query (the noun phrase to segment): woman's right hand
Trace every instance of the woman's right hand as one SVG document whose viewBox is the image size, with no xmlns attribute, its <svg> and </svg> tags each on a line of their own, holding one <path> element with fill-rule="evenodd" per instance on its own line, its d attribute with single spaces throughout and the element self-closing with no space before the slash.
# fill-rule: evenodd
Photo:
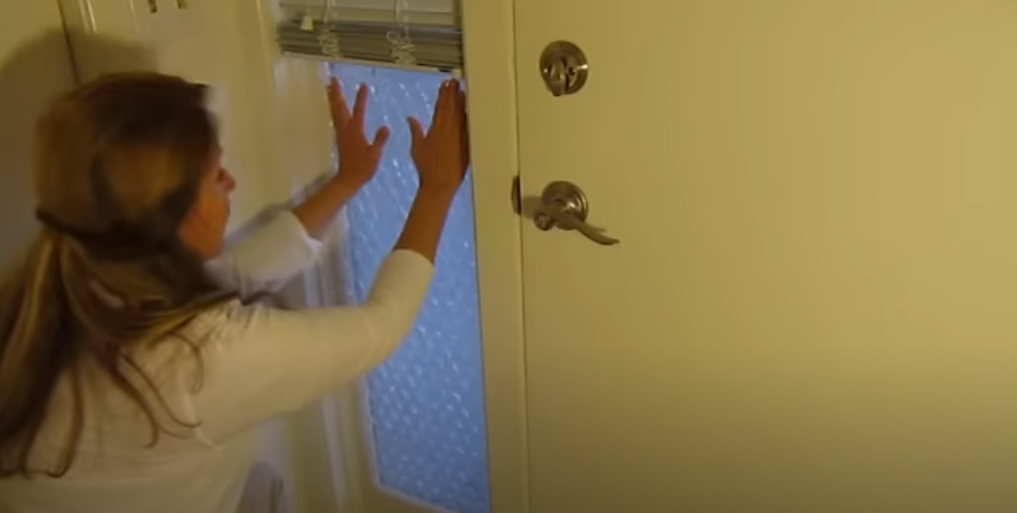
<svg viewBox="0 0 1017 513">
<path fill-rule="evenodd" d="M 429 193 L 454 193 L 462 183 L 470 164 L 466 107 L 466 97 L 457 80 L 450 80 L 443 83 L 440 89 L 431 124 L 426 133 L 419 120 L 412 118 L 408 120 L 412 136 L 412 149 L 411 153 L 419 174 L 421 191 Z"/>
</svg>

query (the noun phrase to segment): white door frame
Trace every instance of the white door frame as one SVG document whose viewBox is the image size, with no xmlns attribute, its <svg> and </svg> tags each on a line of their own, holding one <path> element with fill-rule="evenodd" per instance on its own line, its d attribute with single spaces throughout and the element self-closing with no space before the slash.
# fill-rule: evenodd
<svg viewBox="0 0 1017 513">
<path fill-rule="evenodd" d="M 525 348 L 523 339 L 521 218 L 512 209 L 512 183 L 518 172 L 517 122 L 513 9 L 513 0 L 463 0 L 463 9 L 466 71 L 468 80 L 479 294 L 485 387 L 487 437 L 493 513 L 524 513 L 529 512 L 525 369 Z M 368 440 L 362 410 L 362 387 L 353 387 L 325 405 L 327 422 L 339 427 L 342 436 L 322 444 L 343 455 L 336 466 L 342 469 L 350 507 L 357 513 L 370 513 L 361 491 L 372 485 L 373 477 L 358 470 L 370 467 L 370 446 L 357 440 Z M 319 287 L 326 301 L 341 300 L 343 292 L 334 288 L 343 279 L 331 268 L 318 270 Z"/>
<path fill-rule="evenodd" d="M 518 159 L 513 0 L 463 0 L 465 57 L 468 82 L 480 312 L 485 386 L 487 436 L 493 513 L 524 513 L 529 512 L 525 369 L 525 348 L 523 339 L 521 221 L 512 208 L 512 183 L 518 172 Z M 321 410 L 326 428 L 320 432 L 323 438 L 308 442 L 308 446 L 327 448 L 333 454 L 333 476 L 340 510 L 348 508 L 357 513 L 370 513 L 363 491 L 373 485 L 373 475 L 363 475 L 363 469 L 370 469 L 370 449 L 363 411 L 363 384 L 337 394 L 334 399 L 324 403 Z M 298 63 L 276 56 L 276 82 L 294 82 L 277 91 L 277 100 L 301 105 L 302 118 L 294 121 L 291 109 L 283 109 L 292 118 L 286 123 L 288 136 L 303 139 L 320 130 L 323 119 L 314 119 L 313 111 L 324 113 L 324 97 L 310 87 L 317 85 L 311 63 Z M 333 259 L 324 259 L 309 289 L 317 289 L 318 301 L 330 304 L 347 299 L 345 292 L 336 286 L 344 281 Z"/>
<path fill-rule="evenodd" d="M 486 395 L 488 444 L 493 513 L 524 513 L 529 511 L 528 452 L 526 410 L 527 403 L 522 279 L 523 275 L 521 233 L 523 219 L 512 209 L 512 184 L 519 171 L 519 152 L 517 132 L 516 66 L 513 0 L 462 0 L 463 6 L 465 55 L 469 92 L 470 123 L 478 261 L 479 295 Z"/>
</svg>

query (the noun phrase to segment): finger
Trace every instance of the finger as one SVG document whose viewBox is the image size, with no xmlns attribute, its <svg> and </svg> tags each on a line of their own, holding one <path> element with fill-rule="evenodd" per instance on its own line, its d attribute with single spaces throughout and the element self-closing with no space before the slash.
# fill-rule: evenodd
<svg viewBox="0 0 1017 513">
<path fill-rule="evenodd" d="M 455 129 L 462 133 L 468 130 L 467 124 L 466 105 L 466 97 L 464 92 L 460 91 L 456 95 L 450 115 L 452 122 L 454 123 Z"/>
<path fill-rule="evenodd" d="M 463 104 L 460 97 L 462 95 L 459 80 L 452 80 L 449 89 L 449 100 L 445 107 L 446 109 L 445 115 L 448 119 L 449 127 L 455 129 L 462 129 L 462 121 L 461 116 Z"/>
<path fill-rule="evenodd" d="M 443 109 L 443 116 L 445 116 L 448 121 L 453 122 L 459 121 L 456 118 L 456 114 L 459 104 L 459 100 L 458 98 L 460 93 L 459 86 L 459 82 L 455 80 L 450 80 L 448 83 L 446 93 L 447 97 L 442 107 Z"/>
<path fill-rule="evenodd" d="M 468 106 L 466 93 L 460 90 L 458 93 L 456 105 L 456 114 L 459 120 L 462 124 L 463 129 L 466 130 L 467 128 L 466 124 L 467 118 L 467 108 Z"/>
<path fill-rule="evenodd" d="M 471 164 L 471 159 L 470 140 L 468 119 L 465 112 L 465 94 L 462 100 L 463 108 L 464 106 L 461 130 L 461 149 L 463 153 L 463 158 L 464 168 L 469 168 Z"/>
<path fill-rule="evenodd" d="M 369 91 L 366 84 L 362 84 L 358 89 L 353 114 L 353 122 L 359 127 L 363 127 Z"/>
<path fill-rule="evenodd" d="M 423 128 L 420 122 L 416 118 L 412 118 L 412 117 L 407 119 L 409 126 L 413 145 L 416 146 L 419 142 L 423 141 L 424 137 L 425 137 Z"/>
<path fill-rule="evenodd" d="M 384 148 L 390 138 L 391 132 L 388 127 L 381 127 L 376 133 L 373 141 L 371 145 L 372 149 L 380 153 Z"/>
<path fill-rule="evenodd" d="M 457 80 L 451 80 L 449 87 L 450 91 L 449 92 L 452 100 L 457 101 L 459 97 L 462 92 L 460 82 Z"/>
<path fill-rule="evenodd" d="M 328 89 L 329 101 L 332 113 L 333 122 L 339 125 L 345 124 L 349 120 L 350 116 L 349 108 L 342 89 L 341 83 L 336 77 L 332 77 Z"/>
<path fill-rule="evenodd" d="M 383 127 L 376 132 L 374 140 L 369 149 L 369 159 L 376 170 L 384 152 L 385 147 L 390 137 L 391 132 L 388 127 Z"/>
<path fill-rule="evenodd" d="M 467 109 L 467 99 L 465 91 L 460 91 L 457 99 L 458 111 L 457 113 L 458 117 L 461 141 L 461 148 L 464 168 L 464 172 L 471 164 L 471 157 L 469 135 L 469 129 Z"/>
<path fill-rule="evenodd" d="M 451 88 L 450 81 L 444 81 L 439 90 L 438 98 L 435 105 L 431 126 L 433 131 L 437 127 L 444 125 L 443 119 L 446 106 L 449 102 L 449 95 Z"/>
</svg>

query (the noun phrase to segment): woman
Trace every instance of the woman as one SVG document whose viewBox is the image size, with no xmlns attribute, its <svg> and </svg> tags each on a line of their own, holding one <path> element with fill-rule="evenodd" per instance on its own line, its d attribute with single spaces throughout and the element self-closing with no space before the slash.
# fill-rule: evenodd
<svg viewBox="0 0 1017 513">
<path fill-rule="evenodd" d="M 149 73 L 110 76 L 79 88 L 55 102 L 38 127 L 34 166 L 40 230 L 22 265 L 0 289 L 0 511 L 5 513 L 146 512 L 230 513 L 236 509 L 255 451 L 252 429 L 273 416 L 296 409 L 369 371 L 388 357 L 410 329 L 427 290 L 446 213 L 468 167 L 464 94 L 454 80 L 442 86 L 429 132 L 410 119 L 420 188 L 394 250 L 383 265 L 367 302 L 359 307 L 288 311 L 244 305 L 236 298 L 282 284 L 312 262 L 321 237 L 342 206 L 374 176 L 389 132 L 383 128 L 369 141 L 363 131 L 367 91 L 361 87 L 351 112 L 336 80 L 328 90 L 341 160 L 339 172 L 310 199 L 280 215 L 246 242 L 223 252 L 233 178 L 222 168 L 215 125 L 205 106 L 205 89 L 176 78 Z"/>
</svg>

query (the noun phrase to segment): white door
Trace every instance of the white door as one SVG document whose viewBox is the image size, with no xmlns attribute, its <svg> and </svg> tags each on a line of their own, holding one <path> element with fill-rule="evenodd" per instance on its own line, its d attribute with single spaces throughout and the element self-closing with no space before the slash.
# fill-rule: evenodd
<svg viewBox="0 0 1017 513">
<path fill-rule="evenodd" d="M 584 188 L 591 205 L 590 223 L 602 225 L 621 245 L 600 247 L 575 232 L 541 231 L 528 222 L 522 227 L 530 495 L 533 513 L 583 512 L 976 513 L 1017 511 L 1017 166 L 1017 2 L 994 0 L 640 0 L 515 0 L 520 165 L 523 195 L 534 196 L 554 180 L 569 180 Z M 579 44 L 590 59 L 590 80 L 578 95 L 556 98 L 547 93 L 536 68 L 543 46 L 561 38 Z"/>
</svg>

